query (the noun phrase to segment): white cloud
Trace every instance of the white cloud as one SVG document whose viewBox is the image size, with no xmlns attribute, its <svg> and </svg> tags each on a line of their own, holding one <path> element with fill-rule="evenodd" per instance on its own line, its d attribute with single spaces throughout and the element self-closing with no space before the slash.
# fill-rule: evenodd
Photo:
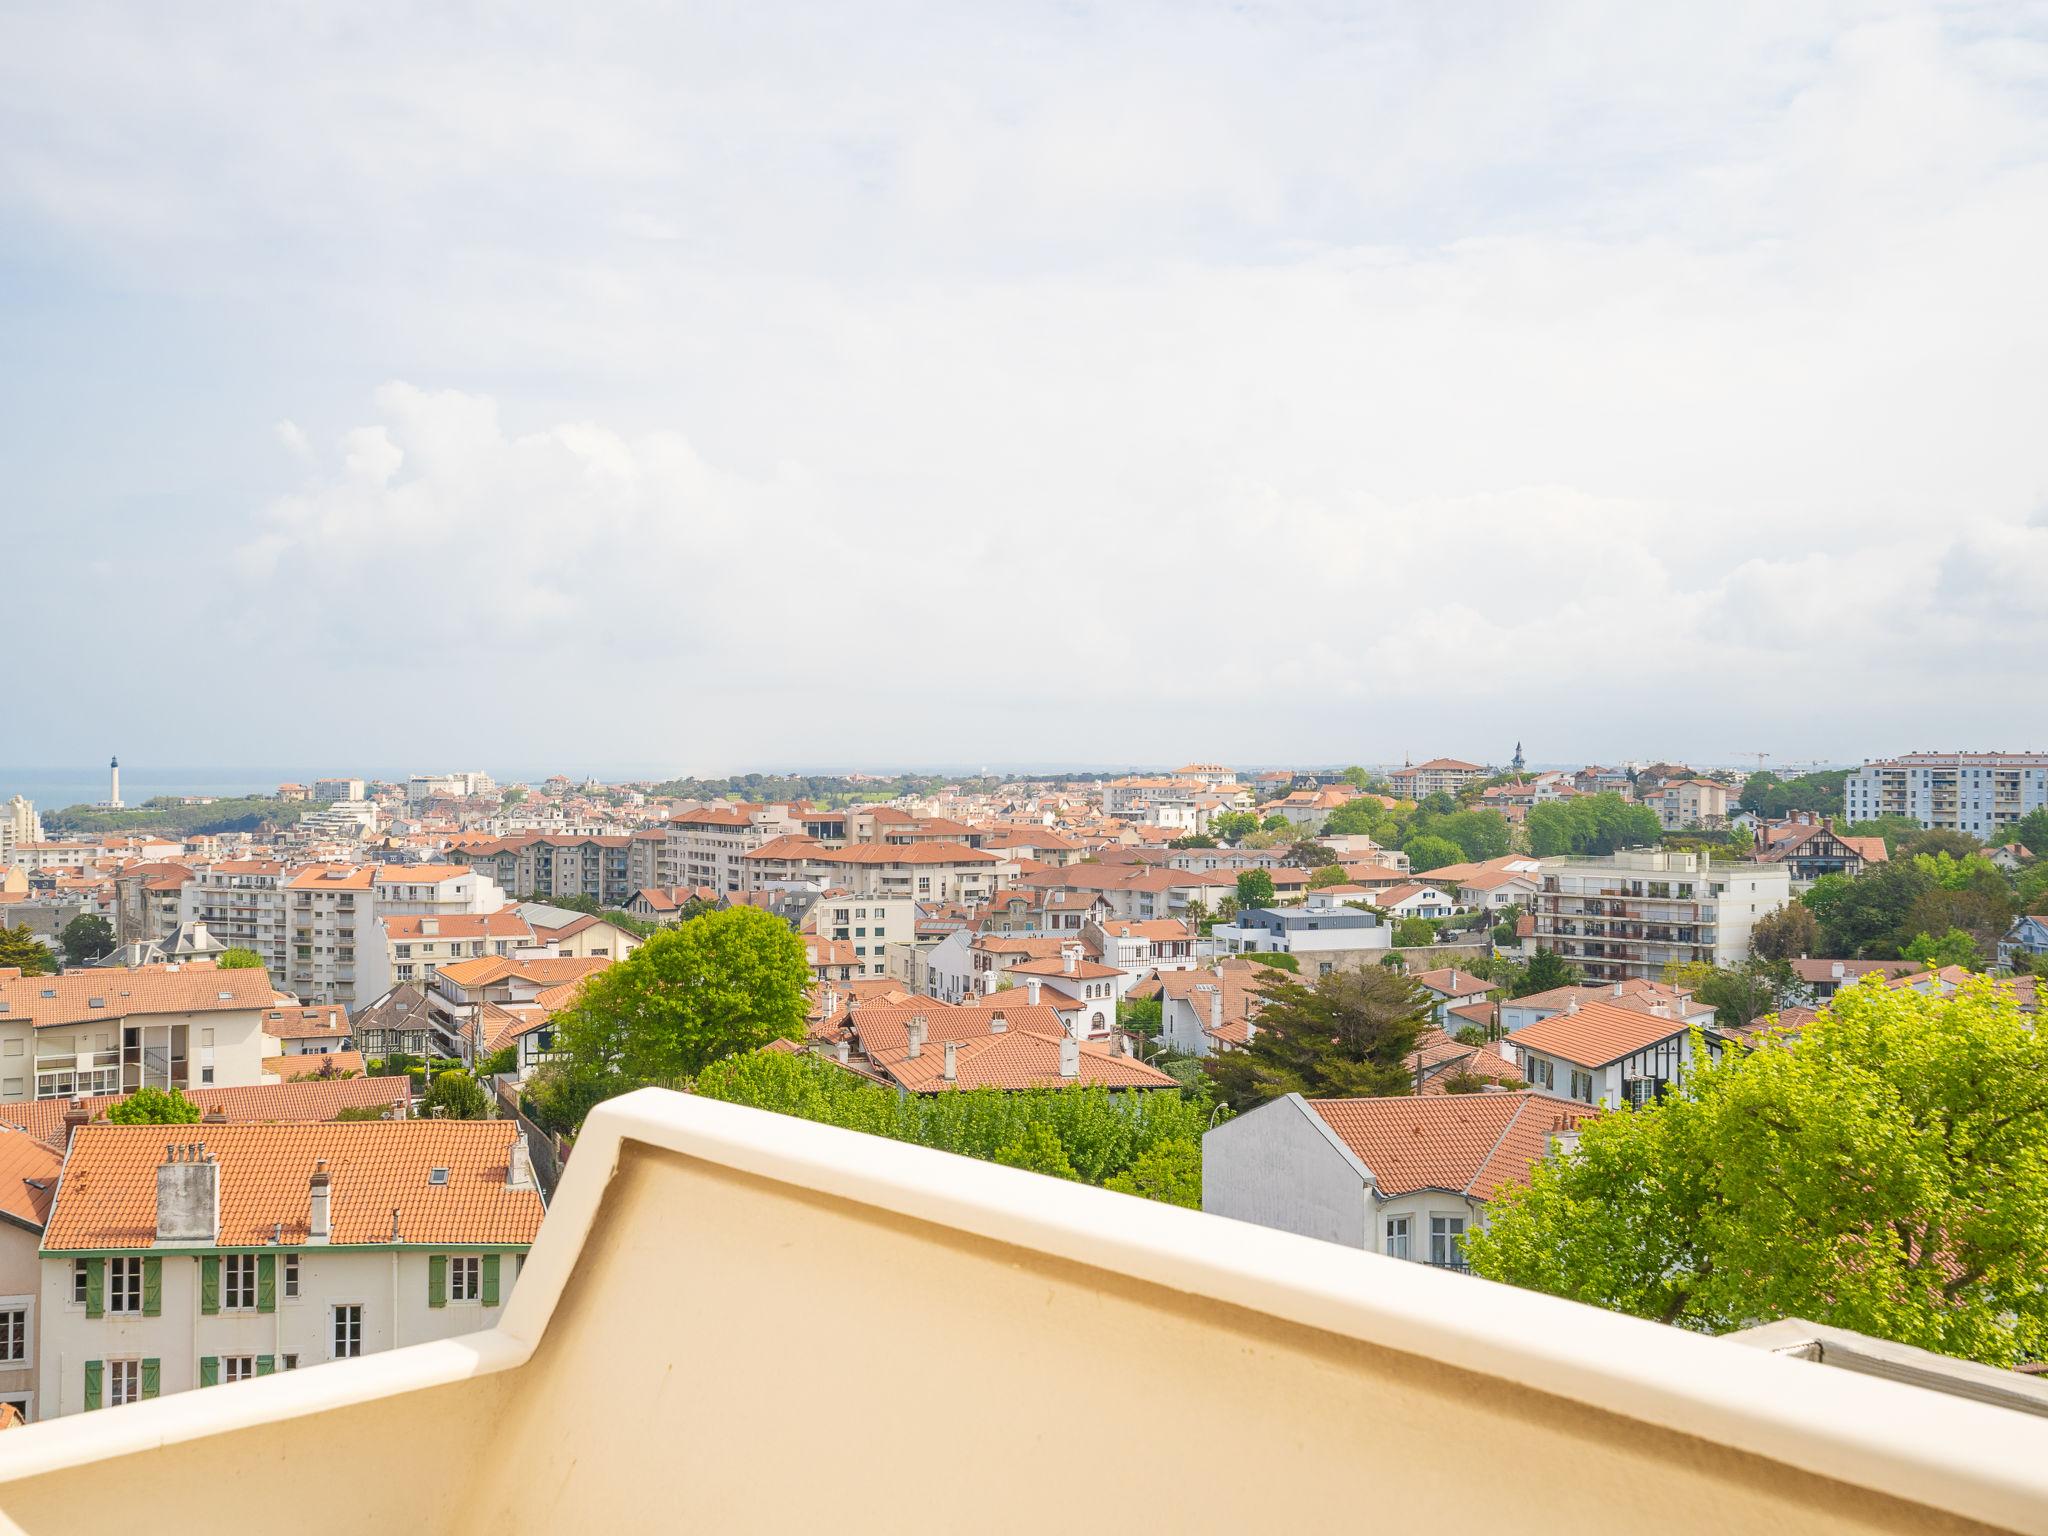
<svg viewBox="0 0 2048 1536">
<path fill-rule="evenodd" d="M 285 375 L 270 384 L 304 482 L 253 514 L 222 513 L 240 578 L 203 617 L 278 688 L 310 654 L 338 657 L 370 698 L 455 667 L 461 707 L 341 717 L 374 757 L 413 747 L 603 764 L 1388 756 L 1405 750 L 1497 755 L 1518 734 L 1540 755 L 1856 753 L 1923 741 L 2008 739 L 2047 634 L 2048 304 L 2035 267 L 2048 235 L 2048 43 L 2023 9 L 1735 6 L 1687 16 L 1623 5 L 1566 4 L 1472 21 L 1439 9 L 812 10 L 502 22 L 488 49 L 451 27 L 392 16 L 214 31 L 122 9 L 0 21 L 0 209 L 80 251 L 113 282 L 217 298 L 320 358 L 351 414 Z M 284 612 L 299 644 L 266 653 L 257 637 Z"/>
</svg>

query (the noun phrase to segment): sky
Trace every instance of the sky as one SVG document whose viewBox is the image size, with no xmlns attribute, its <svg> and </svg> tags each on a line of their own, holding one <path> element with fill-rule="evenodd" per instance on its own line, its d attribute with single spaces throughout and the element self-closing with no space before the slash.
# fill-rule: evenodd
<svg viewBox="0 0 2048 1536">
<path fill-rule="evenodd" d="M 1519 739 L 1533 760 L 1855 758 L 1918 748 L 2048 748 L 2048 11 L 2038 5 L 991 5 L 149 6 L 0 7 L 0 595 L 36 678 L 0 703 L 0 763 L 520 765 L 640 772 L 1071 762 L 1504 760 Z"/>
</svg>

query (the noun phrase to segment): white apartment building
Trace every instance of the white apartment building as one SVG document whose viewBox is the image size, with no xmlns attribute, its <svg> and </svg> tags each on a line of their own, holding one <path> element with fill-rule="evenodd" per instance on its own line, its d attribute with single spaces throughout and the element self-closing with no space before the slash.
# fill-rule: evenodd
<svg viewBox="0 0 2048 1536">
<path fill-rule="evenodd" d="M 1437 792 L 1454 794 L 1467 784 L 1486 777 L 1488 771 L 1481 765 L 1448 758 L 1435 758 L 1420 764 L 1405 766 L 1389 775 L 1393 791 L 1397 797 L 1419 801 Z"/>
<path fill-rule="evenodd" d="M 267 859 L 231 859 L 199 864 L 178 892 L 178 923 L 204 922 L 208 933 L 230 948 L 244 948 L 257 954 L 279 986 L 288 986 L 289 930 L 283 886 L 288 874 L 284 863 Z"/>
<path fill-rule="evenodd" d="M 2048 753 L 1907 753 L 1892 759 L 1870 761 L 1848 778 L 1845 785 L 1844 820 L 1851 823 L 1883 816 L 1909 817 L 1925 828 L 1964 832 L 1994 845 L 2006 841 L 2004 829 L 2035 810 L 2048 806 Z"/>
<path fill-rule="evenodd" d="M 735 807 L 707 806 L 678 815 L 667 824 L 667 841 L 654 883 L 664 888 L 705 887 L 727 895 L 748 891 L 746 855 L 774 839 L 802 832 L 783 807 Z"/>
<path fill-rule="evenodd" d="M 501 1120 L 154 1126 L 91 1124 L 75 1129 L 41 1246 L 38 1415 L 43 1420 L 479 1331 L 497 1323 L 544 1213 L 518 1124 Z"/>
<path fill-rule="evenodd" d="M 1758 918 L 1783 907 L 1791 900 L 1790 872 L 1781 864 L 1713 860 L 1703 852 L 1630 849 L 1605 858 L 1556 858 L 1543 860 L 1542 886 L 1534 899 L 1534 942 L 1571 961 L 1592 981 L 1658 980 L 1669 963 L 1701 961 L 1724 967 L 1748 958 L 1750 931 Z"/>
<path fill-rule="evenodd" d="M 409 805 L 416 806 L 433 799 L 458 799 L 496 795 L 499 789 L 491 776 L 481 772 L 458 772 L 443 774 L 414 774 L 409 777 L 406 788 L 406 800 Z"/>
<path fill-rule="evenodd" d="M 365 798 L 365 782 L 358 778 L 321 778 L 314 780 L 311 793 L 316 801 L 331 802 L 348 802 L 359 801 Z"/>
<path fill-rule="evenodd" d="M 908 897 L 856 896 L 842 891 L 823 896 L 812 909 L 809 923 L 820 938 L 852 944 L 852 961 L 857 976 L 876 977 L 887 975 L 887 945 L 915 941 L 919 905 Z"/>
<path fill-rule="evenodd" d="M 52 976 L 23 977 L 10 971 L 0 972 L 0 1103 L 129 1092 L 144 1086 L 181 1088 L 254 1086 L 263 1082 L 264 1014 L 274 1006 L 274 991 L 266 974 L 258 969 L 221 970 L 164 965 L 138 969 L 98 968 Z"/>
<path fill-rule="evenodd" d="M 1683 830 L 1695 828 L 1718 828 L 1726 824 L 1730 794 L 1727 786 L 1711 780 L 1691 779 L 1667 784 L 1645 796 L 1645 803 L 1655 810 L 1664 830 Z"/>
<path fill-rule="evenodd" d="M 11 863 L 12 850 L 22 844 L 41 843 L 44 839 L 44 830 L 33 803 L 17 793 L 0 810 L 0 864 Z"/>
</svg>

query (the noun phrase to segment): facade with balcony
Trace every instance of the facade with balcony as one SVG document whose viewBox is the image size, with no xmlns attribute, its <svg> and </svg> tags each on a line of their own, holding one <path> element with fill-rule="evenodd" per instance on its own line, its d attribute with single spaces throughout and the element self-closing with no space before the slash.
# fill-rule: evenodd
<svg viewBox="0 0 2048 1536">
<path fill-rule="evenodd" d="M 1889 815 L 1916 820 L 1922 828 L 1960 831 L 1995 845 L 2007 840 L 2006 829 L 2033 811 L 2048 806 L 2048 753 L 1907 753 L 1893 759 L 1869 761 L 1845 782 L 1844 820 L 1852 823 Z"/>
<path fill-rule="evenodd" d="M 1565 957 L 1591 981 L 1658 980 L 1669 964 L 1699 962 L 1727 967 L 1747 958 L 1751 928 L 1757 919 L 1788 904 L 1791 896 L 1790 873 L 1783 865 L 1713 860 L 1703 852 L 1660 850 L 1626 850 L 1607 858 L 1546 858 L 1534 904 L 1534 943 Z"/>
<path fill-rule="evenodd" d="M 1386 1529 L 1614 1533 L 2041 1531 L 2048 1519 L 2048 1424 L 2039 1416 L 1681 1331 L 1381 1255 L 736 1106 L 648 1090 L 593 1114 L 501 1319 L 483 1331 L 0 1433 L 0 1507 L 20 1531 L 88 1536 L 290 1523 L 296 1533 L 423 1529 L 455 1533 L 853 1530 L 1275 1530 L 1365 1523 Z M 1166 1476 L 1162 1454 L 1222 1444 L 1260 1476 Z M 881 1441 L 914 1447 L 915 1486 L 876 1479 Z M 816 1327 L 819 1296 L 861 1327 Z"/>
</svg>

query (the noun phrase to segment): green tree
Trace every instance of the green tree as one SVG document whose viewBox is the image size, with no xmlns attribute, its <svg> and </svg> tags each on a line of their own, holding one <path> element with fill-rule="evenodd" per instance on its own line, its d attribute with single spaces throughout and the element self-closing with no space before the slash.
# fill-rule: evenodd
<svg viewBox="0 0 2048 1536">
<path fill-rule="evenodd" d="M 68 964 L 85 965 L 110 953 L 115 946 L 113 929 L 104 917 L 94 913 L 82 912 L 66 923 L 59 936 Z"/>
<path fill-rule="evenodd" d="M 1361 791 L 1366 790 L 1371 782 L 1371 776 L 1362 766 L 1355 765 L 1345 768 L 1341 776 L 1342 781 Z"/>
<path fill-rule="evenodd" d="M 1532 806 L 1524 822 L 1531 850 L 1538 858 L 1572 854 L 1601 856 L 1626 847 L 1655 845 L 1663 833 L 1657 814 L 1649 807 L 1626 800 L 1615 791 L 1545 802 Z"/>
<path fill-rule="evenodd" d="M 1748 776 L 1737 802 L 1740 808 L 1767 819 L 1779 819 L 1795 811 L 1837 816 L 1843 811 L 1845 783 L 1850 770 L 1827 770 L 1786 779 L 1766 770 Z"/>
<path fill-rule="evenodd" d="M 991 1160 L 1004 1165 L 1068 1180 L 1076 1180 L 1078 1176 L 1059 1137 L 1048 1124 L 1040 1121 L 1025 1126 L 1016 1140 L 996 1150 Z"/>
<path fill-rule="evenodd" d="M 1418 827 L 1431 835 L 1447 839 L 1457 845 L 1465 861 L 1480 862 L 1505 856 L 1512 847 L 1512 830 L 1502 814 L 1492 810 L 1464 810 L 1452 815 L 1418 821 Z"/>
<path fill-rule="evenodd" d="M 1758 918 L 1752 926 L 1750 945 L 1752 952 L 1767 959 L 1789 961 L 1818 953 L 1821 941 L 1819 923 L 1812 909 L 1804 904 L 1794 902 L 1781 909 Z"/>
<path fill-rule="evenodd" d="M 1217 838 L 1204 834 L 1191 834 L 1172 839 L 1168 846 L 1174 850 L 1211 849 L 1218 846 Z"/>
<path fill-rule="evenodd" d="M 1916 820 L 1907 817 L 1883 816 L 1840 826 L 1838 830 L 1846 835 L 1862 837 L 1881 837 L 1885 842 L 1889 856 L 1894 858 L 1901 857 L 1900 849 L 1907 838 L 1917 838 L 1922 830 Z"/>
<path fill-rule="evenodd" d="M 1732 967 L 1717 967 L 1702 961 L 1666 966 L 1665 983 L 1690 989 L 1696 1001 L 1716 1009 L 1716 1024 L 1745 1025 L 1794 1003 L 1801 995 L 1800 983 L 1788 963 L 1753 956 Z"/>
<path fill-rule="evenodd" d="M 1219 813 L 1211 818 L 1210 829 L 1217 838 L 1230 842 L 1236 842 L 1259 829 L 1259 820 L 1255 813 L 1247 811 L 1230 811 Z"/>
<path fill-rule="evenodd" d="M 1274 883 L 1270 874 L 1265 869 L 1253 868 L 1240 871 L 1236 877 L 1235 898 L 1239 909 L 1272 907 L 1276 895 Z"/>
<path fill-rule="evenodd" d="M 1835 886 L 1835 877 L 1823 877 L 1807 895 L 1821 926 L 1824 951 L 1827 955 L 1848 958 L 1893 958 L 1918 929 L 1907 926 L 1914 904 L 1923 893 L 1936 888 L 1933 879 L 1913 862 L 1889 862 L 1870 867 L 1857 877 Z"/>
<path fill-rule="evenodd" d="M 1539 946 L 1528 963 L 1508 985 L 1509 997 L 1523 997 L 1577 984 L 1583 979 L 1579 970 L 1553 951 Z"/>
<path fill-rule="evenodd" d="M 1587 1123 L 1573 1155 L 1538 1165 L 1527 1188 L 1505 1190 L 1490 1206 L 1488 1227 L 1466 1244 L 1473 1269 L 1492 1278 L 1712 1333 L 1793 1315 L 2003 1367 L 2048 1354 L 2048 1289 L 2041 1282 L 2048 1224 L 2048 1038 L 1986 981 L 1969 982 L 1952 999 L 1866 982 L 1844 989 L 1788 1049 L 1774 1042 L 1697 1063 L 1681 1085 L 1654 1105 Z"/>
<path fill-rule="evenodd" d="M 1315 870 L 1311 875 L 1307 883 L 1309 889 L 1313 890 L 1347 883 L 1349 876 L 1340 864 L 1330 864 Z"/>
<path fill-rule="evenodd" d="M 2048 808 L 2038 808 L 2018 820 L 2009 830 L 2006 841 L 2017 841 L 2038 859 L 2048 859 Z"/>
<path fill-rule="evenodd" d="M 175 1087 L 168 1089 L 146 1085 L 109 1107 L 103 1116 L 108 1122 L 118 1124 L 196 1124 L 202 1119 L 201 1108 Z"/>
<path fill-rule="evenodd" d="M 1200 1209 L 1202 1202 L 1202 1153 L 1198 1142 L 1183 1138 L 1160 1143 L 1137 1157 L 1126 1170 L 1107 1179 L 1104 1188 L 1193 1209 Z"/>
<path fill-rule="evenodd" d="M 574 1002 L 555 1018 L 555 1046 L 572 1068 L 592 1077 L 616 1076 L 622 1087 L 681 1082 L 721 1057 L 777 1040 L 803 1038 L 810 973 L 803 942 L 784 922 L 759 908 L 742 906 L 701 916 L 649 939 L 628 958 L 587 979 Z"/>
<path fill-rule="evenodd" d="M 50 974 L 58 969 L 57 958 L 25 922 L 12 928 L 0 926 L 0 968 L 18 968 L 25 978 Z"/>
<path fill-rule="evenodd" d="M 1902 958 L 1913 960 L 1933 970 L 1959 965 L 1973 971 L 1982 970 L 1984 962 L 1976 942 L 1968 932 L 1954 927 L 1938 938 L 1923 932 L 1902 949 Z"/>
<path fill-rule="evenodd" d="M 1292 1091 L 1315 1097 L 1396 1094 L 1412 1091 L 1406 1059 L 1433 1013 L 1429 997 L 1394 970 L 1371 968 L 1328 973 L 1309 984 L 1290 981 L 1271 986 L 1256 1016 L 1256 1031 L 1246 1046 L 1205 1059 L 1204 1066 L 1224 1103 L 1237 1111 Z"/>
<path fill-rule="evenodd" d="M 1392 939 L 1395 946 L 1403 948 L 1428 946 L 1438 941 L 1438 931 L 1435 924 L 1428 918 L 1412 916 L 1399 918 L 1396 922 Z"/>
<path fill-rule="evenodd" d="M 216 959 L 217 969 L 264 969 L 264 962 L 261 956 L 248 948 L 236 946 L 228 948 Z"/>
<path fill-rule="evenodd" d="M 466 1072 L 459 1070 L 446 1070 L 437 1074 L 420 1103 L 423 1115 L 449 1119 L 472 1120 L 490 1118 L 490 1100 L 482 1087 Z"/>
<path fill-rule="evenodd" d="M 1447 838 L 1425 833 L 1409 837 L 1403 846 L 1413 871 L 1421 873 L 1465 862 L 1465 854 L 1459 845 Z"/>
<path fill-rule="evenodd" d="M 1362 796 L 1349 801 L 1333 810 L 1322 824 L 1322 835 L 1326 837 L 1362 835 L 1379 839 L 1393 816 L 1376 798 Z"/>
</svg>

